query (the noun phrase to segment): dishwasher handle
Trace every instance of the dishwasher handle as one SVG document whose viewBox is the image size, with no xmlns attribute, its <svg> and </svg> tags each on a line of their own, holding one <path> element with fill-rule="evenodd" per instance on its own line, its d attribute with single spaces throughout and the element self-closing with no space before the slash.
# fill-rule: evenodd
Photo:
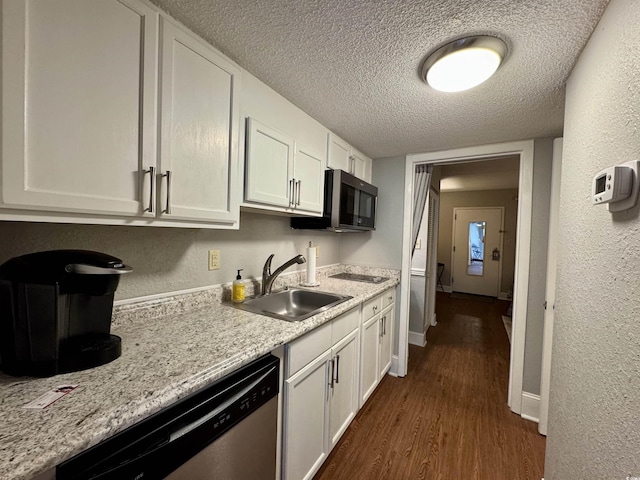
<svg viewBox="0 0 640 480">
<path fill-rule="evenodd" d="M 268 371 L 221 404 L 216 408 L 204 416 L 185 426 L 180 428 L 169 434 L 168 444 L 169 443 L 173 442 L 214 418 L 257 386 L 273 372 L 278 367 L 271 367 Z"/>
</svg>

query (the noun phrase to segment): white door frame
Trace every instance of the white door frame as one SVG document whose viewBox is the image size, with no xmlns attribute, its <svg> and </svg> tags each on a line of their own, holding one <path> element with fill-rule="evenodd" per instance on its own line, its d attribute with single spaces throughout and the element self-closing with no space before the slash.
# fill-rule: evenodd
<svg viewBox="0 0 640 480">
<path fill-rule="evenodd" d="M 454 219 L 453 223 L 452 240 L 452 244 L 455 243 L 456 223 L 455 217 L 458 210 L 473 210 L 496 209 L 501 210 L 501 219 L 499 229 L 500 230 L 499 237 L 499 243 L 500 253 L 498 269 L 497 290 L 496 288 L 497 296 L 499 296 L 500 292 L 502 277 L 503 254 L 504 248 L 504 234 L 503 232 L 505 228 L 505 206 L 489 206 L 483 207 L 455 207 L 453 210 Z M 455 253 L 452 248 L 451 257 L 451 272 L 453 276 L 455 262 L 454 261 L 454 255 Z M 486 258 L 488 252 L 484 252 Z"/>
<path fill-rule="evenodd" d="M 550 387 L 552 341 L 553 335 L 556 278 L 557 260 L 557 246 L 559 231 L 560 188 L 563 139 L 558 137 L 553 143 L 553 152 L 550 209 L 547 263 L 543 341 L 540 395 L 540 406 L 538 432 L 543 435 L 547 435 L 548 414 Z"/>
<path fill-rule="evenodd" d="M 458 162 L 500 156 L 518 155 L 520 159 L 519 174 L 518 208 L 513 306 L 513 324 L 509 381 L 508 404 L 513 412 L 520 414 L 522 406 L 522 392 L 526 322 L 529 280 L 529 265 L 531 245 L 531 230 L 532 208 L 534 140 L 521 141 L 462 148 L 443 151 L 407 155 L 405 167 L 405 186 L 402 257 L 398 351 L 398 365 L 397 372 L 399 376 L 405 376 L 408 368 L 408 343 L 411 259 L 411 239 L 413 201 L 413 174 L 416 165 L 424 163 L 437 164 Z"/>
</svg>

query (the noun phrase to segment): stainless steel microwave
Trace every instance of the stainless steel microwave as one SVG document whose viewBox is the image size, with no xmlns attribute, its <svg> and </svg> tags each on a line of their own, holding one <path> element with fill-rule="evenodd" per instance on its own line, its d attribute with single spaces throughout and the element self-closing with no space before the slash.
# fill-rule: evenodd
<svg viewBox="0 0 640 480">
<path fill-rule="evenodd" d="M 342 170 L 325 170 L 324 206 L 323 217 L 292 217 L 291 222 L 291 227 L 297 229 L 324 229 L 339 232 L 357 232 L 375 230 L 375 226 L 378 188 Z"/>
</svg>

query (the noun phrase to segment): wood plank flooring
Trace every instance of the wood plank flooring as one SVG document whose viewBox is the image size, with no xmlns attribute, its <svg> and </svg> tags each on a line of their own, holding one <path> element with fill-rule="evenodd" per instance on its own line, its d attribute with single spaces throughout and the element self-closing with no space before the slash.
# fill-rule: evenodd
<svg viewBox="0 0 640 480">
<path fill-rule="evenodd" d="M 513 480 L 541 479 L 543 474 L 545 438 L 537 433 L 537 425 L 512 413 L 507 406 L 509 345 L 501 317 L 507 310 L 508 302 L 497 301 L 493 304 L 451 299 L 445 293 L 437 293 L 437 326 L 429 328 L 427 348 L 410 346 L 409 371 L 405 378 L 386 377 L 356 417 L 315 477 L 316 480 L 364 479 Z"/>
</svg>

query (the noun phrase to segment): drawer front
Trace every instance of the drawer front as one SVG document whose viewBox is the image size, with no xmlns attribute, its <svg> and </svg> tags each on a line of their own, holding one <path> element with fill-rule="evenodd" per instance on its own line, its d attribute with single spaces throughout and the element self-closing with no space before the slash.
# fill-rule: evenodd
<svg viewBox="0 0 640 480">
<path fill-rule="evenodd" d="M 394 303 L 395 301 L 395 288 L 393 288 L 388 290 L 382 294 L 382 307 L 383 309 L 388 306 Z"/>
<path fill-rule="evenodd" d="M 357 328 L 360 320 L 360 308 L 356 307 L 349 311 L 334 319 L 332 323 L 332 347 L 355 329 Z"/>
<path fill-rule="evenodd" d="M 287 353 L 286 378 L 290 377 L 298 371 L 332 346 L 331 339 L 331 332 L 332 322 L 328 322 L 287 345 Z"/>
<path fill-rule="evenodd" d="M 375 315 L 380 313 L 382 308 L 382 295 L 379 295 L 367 301 L 363 304 L 362 311 L 362 320 L 363 322 L 369 319 Z"/>
</svg>

